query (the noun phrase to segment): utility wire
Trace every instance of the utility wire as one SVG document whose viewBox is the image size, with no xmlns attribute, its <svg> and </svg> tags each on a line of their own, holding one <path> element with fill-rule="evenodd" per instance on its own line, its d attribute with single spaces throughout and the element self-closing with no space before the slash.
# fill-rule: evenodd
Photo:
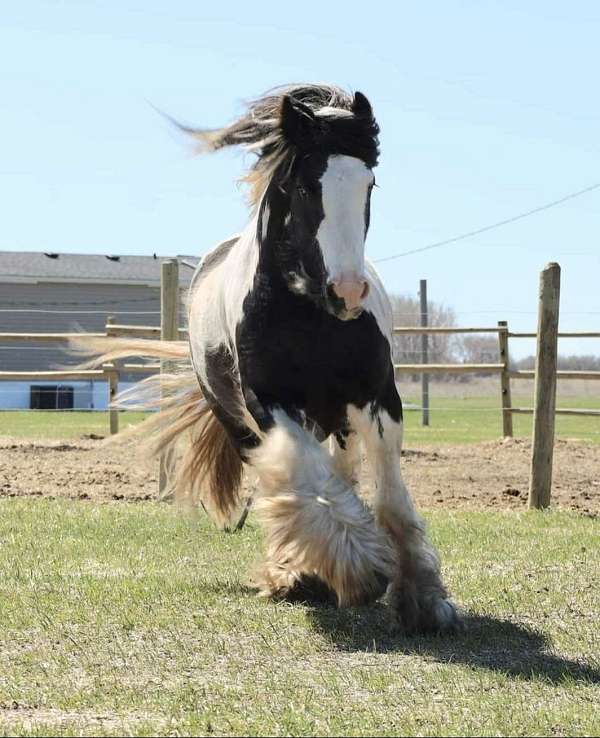
<svg viewBox="0 0 600 738">
<path fill-rule="evenodd" d="M 494 223 L 481 228 L 466 232 L 451 238 L 429 244 L 425 246 L 378 259 L 373 260 L 374 263 L 381 263 L 405 256 L 414 254 L 437 248 L 457 242 L 464 239 L 472 237 L 491 230 L 520 220 L 532 215 L 549 209 L 568 201 L 600 188 L 600 182 L 578 191 L 573 192 L 559 199 L 503 220 Z"/>
</svg>

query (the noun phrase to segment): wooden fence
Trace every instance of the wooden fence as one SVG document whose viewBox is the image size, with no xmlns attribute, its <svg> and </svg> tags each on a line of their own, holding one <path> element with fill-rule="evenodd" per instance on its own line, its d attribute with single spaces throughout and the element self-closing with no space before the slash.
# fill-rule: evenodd
<svg viewBox="0 0 600 738">
<path fill-rule="evenodd" d="M 512 414 L 534 414 L 534 408 L 513 407 L 511 397 L 511 380 L 536 379 L 535 370 L 514 370 L 510 369 L 509 338 L 537 338 L 539 333 L 517 332 L 510 332 L 507 321 L 499 321 L 496 327 L 397 327 L 393 329 L 396 335 L 433 334 L 497 334 L 499 345 L 499 363 L 491 363 L 429 364 L 425 363 L 411 364 L 395 364 L 396 377 L 402 374 L 498 374 L 500 382 L 500 407 L 502 414 L 502 432 L 505 437 L 513 437 Z M 557 370 L 555 361 L 554 372 L 557 379 L 600 380 L 600 371 L 587 371 Z M 559 414 L 589 416 L 600 416 L 600 409 L 591 409 L 556 408 L 555 413 Z M 578 331 L 557 332 L 557 338 L 600 338 L 600 332 Z"/>
<path fill-rule="evenodd" d="M 545 507 L 549 502 L 555 414 L 600 416 L 600 409 L 555 408 L 555 386 L 558 379 L 600 380 L 600 371 L 561 371 L 556 368 L 557 357 L 556 344 L 558 338 L 600 338 L 600 331 L 558 331 L 559 288 L 551 288 L 553 281 L 560 283 L 560 269 L 557 264 L 551 264 L 541 273 L 538 329 L 536 333 L 510 332 L 507 321 L 500 321 L 493 327 L 440 327 L 422 326 L 393 328 L 396 335 L 466 334 L 487 333 L 498 335 L 499 363 L 444 364 L 395 364 L 396 375 L 421 373 L 427 377 L 433 374 L 495 374 L 499 375 L 500 403 L 503 436 L 513 436 L 512 415 L 520 413 L 534 414 L 534 427 L 530 501 L 531 507 Z M 162 263 L 161 282 L 161 326 L 137 326 L 117 324 L 108 318 L 105 333 L 0 333 L 0 342 L 35 342 L 64 343 L 73 338 L 110 336 L 170 340 L 186 340 L 188 331 L 178 326 L 178 292 L 177 261 L 170 260 Z M 107 384 L 110 434 L 118 433 L 119 415 L 113 403 L 122 373 L 154 374 L 165 369 L 165 364 L 119 362 L 105 365 L 100 369 L 24 372 L 0 371 L 0 380 L 25 381 L 104 380 Z M 509 342 L 511 338 L 537 338 L 536 370 L 511 370 L 509 355 Z M 511 380 L 535 379 L 535 402 L 532 408 L 513 407 L 511 399 Z M 163 463 L 161 459 L 161 481 L 163 476 Z"/>
</svg>

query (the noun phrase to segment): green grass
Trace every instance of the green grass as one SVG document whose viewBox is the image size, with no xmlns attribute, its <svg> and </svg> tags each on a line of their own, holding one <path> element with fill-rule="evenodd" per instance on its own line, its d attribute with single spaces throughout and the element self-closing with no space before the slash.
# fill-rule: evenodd
<svg viewBox="0 0 600 738">
<path fill-rule="evenodd" d="M 0 733 L 18 735 L 226 734 L 231 735 L 597 735 L 600 730 L 600 676 L 598 622 L 600 579 L 598 521 L 566 513 L 436 513 L 428 516 L 452 592 L 468 613 L 466 634 L 450 638 L 394 636 L 384 606 L 345 610 L 272 603 L 257 598 L 245 585 L 247 571 L 257 556 L 261 537 L 253 520 L 239 535 L 218 534 L 205 518 L 193 519 L 157 503 L 97 505 L 60 501 L 12 499 L 0 502 L 0 664 Z"/>
<path fill-rule="evenodd" d="M 486 396 L 458 397 L 437 397 L 431 399 L 430 427 L 421 426 L 421 412 L 409 410 L 405 412 L 406 429 L 405 438 L 408 446 L 432 443 L 438 444 L 473 443 L 488 440 L 498 439 L 502 434 L 502 421 L 498 398 Z M 555 428 L 556 438 L 571 438 L 600 444 L 600 416 L 573 416 L 557 415 Z M 600 409 L 600 393 L 597 397 L 589 396 L 572 396 L 561 399 L 559 407 L 594 409 Z M 515 437 L 531 438 L 532 430 L 532 415 L 513 414 L 513 428 Z M 513 407 L 532 407 L 532 400 L 530 396 L 513 395 L 512 401 Z M 420 398 L 416 394 L 403 396 L 404 403 L 420 404 Z"/>
<path fill-rule="evenodd" d="M 0 436 L 15 438 L 48 439 L 70 439 L 79 438 L 84 435 L 91 434 L 104 436 L 109 435 L 109 413 L 102 411 L 0 411 Z M 124 428 L 128 425 L 137 423 L 144 419 L 146 413 L 125 411 L 120 414 L 120 428 Z"/>
<path fill-rule="evenodd" d="M 496 439 L 502 435 L 502 422 L 498 398 L 489 396 L 457 397 L 445 397 L 437 393 L 431 400 L 430 426 L 426 428 L 421 425 L 421 411 L 405 410 L 406 429 L 405 436 L 407 445 L 470 443 Z M 5 411 L 0 413 L 0 435 L 18 438 L 40 438 L 59 439 L 76 438 L 89 433 L 108 435 L 108 412 Z M 556 434 L 558 438 L 571 438 L 600 443 L 600 417 L 582 417 L 558 415 L 556 419 Z M 596 397 L 583 395 L 561 399 L 561 405 L 566 407 L 600 409 L 600 395 Z M 515 437 L 531 438 L 532 416 L 514 414 L 513 419 Z M 123 412 L 120 417 L 121 428 L 144 418 L 143 412 Z M 517 395 L 513 399 L 513 407 L 531 407 L 531 397 Z M 403 396 L 405 404 L 419 404 L 417 393 Z"/>
</svg>

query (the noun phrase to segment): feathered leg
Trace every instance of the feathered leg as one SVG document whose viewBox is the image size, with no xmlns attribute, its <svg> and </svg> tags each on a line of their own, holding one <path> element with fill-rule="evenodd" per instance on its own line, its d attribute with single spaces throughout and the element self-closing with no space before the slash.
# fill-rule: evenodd
<svg viewBox="0 0 600 738">
<path fill-rule="evenodd" d="M 384 592 L 390 577 L 396 567 L 395 554 L 387 535 L 377 526 L 371 514 L 354 492 L 349 483 L 338 475 L 331 455 L 307 432 L 284 412 L 274 411 L 275 425 L 266 435 L 260 446 L 249 454 L 249 461 L 257 470 L 260 481 L 260 491 L 255 507 L 267 529 L 267 556 L 258 582 L 263 594 L 279 597 L 292 595 L 297 586 L 315 578 L 334 591 L 339 605 L 360 604 L 374 600 Z"/>
<path fill-rule="evenodd" d="M 428 631 L 439 632 L 457 629 L 459 622 L 455 607 L 448 598 L 448 594 L 442 580 L 438 555 L 426 535 L 424 522 L 417 512 L 400 473 L 400 456 L 402 440 L 402 422 L 395 422 L 383 408 L 358 410 L 350 405 L 348 415 L 351 423 L 359 432 L 365 443 L 375 482 L 374 505 L 376 520 L 390 535 L 397 553 L 397 565 L 390 589 L 390 601 L 397 617 L 399 626 L 407 633 Z"/>
</svg>

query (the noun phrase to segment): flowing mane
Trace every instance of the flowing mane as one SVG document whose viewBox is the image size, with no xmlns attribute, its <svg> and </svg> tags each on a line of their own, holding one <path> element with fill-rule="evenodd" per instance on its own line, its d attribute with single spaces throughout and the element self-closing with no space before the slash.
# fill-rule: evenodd
<svg viewBox="0 0 600 738">
<path fill-rule="evenodd" d="M 250 187 L 249 199 L 251 206 L 256 207 L 263 193 L 277 171 L 284 180 L 290 172 L 299 151 L 298 147 L 290 142 L 281 124 L 281 107 L 289 101 L 315 116 L 319 122 L 319 140 L 312 142 L 312 148 L 321 148 L 333 154 L 345 154 L 363 159 L 371 168 L 376 165 L 379 152 L 378 145 L 379 129 L 366 98 L 361 95 L 359 99 L 367 102 L 365 107 L 357 106 L 358 92 L 354 96 L 338 87 L 330 85 L 295 84 L 276 88 L 248 104 L 245 114 L 227 126 L 217 129 L 201 129 L 182 127 L 184 131 L 192 135 L 199 143 L 199 152 L 211 152 L 225 147 L 238 145 L 249 151 L 257 154 L 257 158 L 243 179 Z"/>
</svg>

